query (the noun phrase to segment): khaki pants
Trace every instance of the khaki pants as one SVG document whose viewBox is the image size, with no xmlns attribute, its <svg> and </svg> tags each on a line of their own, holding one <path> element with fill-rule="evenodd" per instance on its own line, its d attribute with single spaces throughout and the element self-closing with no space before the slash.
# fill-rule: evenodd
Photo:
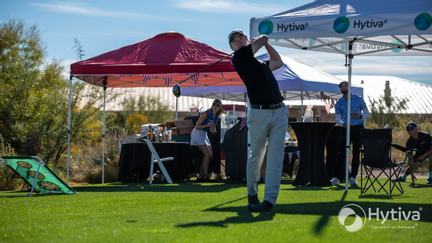
<svg viewBox="0 0 432 243">
<path fill-rule="evenodd" d="M 285 106 L 275 110 L 255 109 L 249 109 L 247 114 L 248 130 L 248 158 L 246 171 L 247 185 L 247 191 L 248 195 L 256 195 L 258 192 L 258 188 L 257 184 L 260 179 L 260 169 L 263 162 L 264 156 L 267 148 L 267 155 L 265 179 L 265 194 L 264 199 L 275 205 L 277 199 L 280 186 L 284 154 L 284 140 L 288 125 L 288 110 Z"/>
</svg>

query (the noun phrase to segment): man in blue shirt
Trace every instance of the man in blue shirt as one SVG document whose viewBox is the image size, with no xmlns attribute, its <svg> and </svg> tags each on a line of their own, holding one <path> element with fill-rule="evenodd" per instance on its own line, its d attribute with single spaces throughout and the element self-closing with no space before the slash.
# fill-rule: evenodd
<svg viewBox="0 0 432 243">
<path fill-rule="evenodd" d="M 357 175 L 360 159 L 361 137 L 362 132 L 364 127 L 364 122 L 367 118 L 369 114 L 366 104 L 362 98 L 356 95 L 351 94 L 351 114 L 350 139 L 353 146 L 352 149 L 352 156 L 351 171 L 349 177 L 349 182 L 352 187 L 358 186 L 355 179 Z M 336 120 L 336 124 L 346 127 L 347 119 L 347 106 L 348 86 L 348 82 L 344 81 L 339 84 L 340 91 L 343 95 L 337 102 L 335 106 Z M 339 179 L 333 177 L 330 182 L 334 185 L 339 184 Z"/>
</svg>

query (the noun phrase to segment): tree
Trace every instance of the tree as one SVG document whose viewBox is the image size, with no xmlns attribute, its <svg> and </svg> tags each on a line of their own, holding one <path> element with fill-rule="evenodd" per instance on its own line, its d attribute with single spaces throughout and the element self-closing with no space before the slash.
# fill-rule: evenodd
<svg viewBox="0 0 432 243">
<path fill-rule="evenodd" d="M 123 111 L 119 114 L 118 123 L 123 124 L 127 129 L 129 134 L 138 132 L 140 126 L 144 123 L 161 123 L 166 121 L 172 117 L 172 113 L 167 105 L 162 104 L 158 97 L 151 97 L 139 96 L 137 100 L 136 98 L 131 96 L 132 97 L 125 98 L 121 103 Z"/>
<path fill-rule="evenodd" d="M 46 163 L 52 163 L 57 166 L 67 147 L 67 122 L 68 82 L 62 75 L 63 68 L 58 62 L 44 63 L 44 49 L 41 43 L 38 30 L 35 26 L 27 27 L 22 23 L 14 20 L 10 20 L 0 25 L 0 136 L 4 139 L 4 143 L 10 145 L 18 155 L 39 155 Z M 72 92 L 72 125 L 71 135 L 73 142 L 76 138 L 85 139 L 87 122 L 93 122 L 100 114 L 102 94 L 101 88 L 87 85 L 77 80 L 74 85 Z M 82 58 L 84 54 L 81 44 L 75 39 L 74 43 L 79 52 L 79 57 Z M 100 137 L 100 130 L 97 135 Z"/>
<path fill-rule="evenodd" d="M 166 121 L 172 117 L 172 112 L 170 111 L 168 106 L 163 104 L 158 97 L 149 96 L 149 97 L 140 96 L 138 99 L 137 108 L 138 106 L 138 112 L 142 113 L 145 116 L 149 118 L 149 122 L 154 123 L 161 123 Z"/>
<path fill-rule="evenodd" d="M 386 81 L 385 85 L 384 94 L 378 100 L 369 98 L 371 105 L 371 115 L 370 119 L 375 123 L 376 123 L 378 127 L 383 127 L 387 126 L 391 127 L 395 127 L 399 125 L 399 122 L 396 116 L 396 113 L 400 112 L 406 109 L 407 104 L 408 100 L 406 99 L 401 100 L 392 96 L 391 93 L 390 82 Z"/>
<path fill-rule="evenodd" d="M 0 75 L 0 98 L 0 135 L 4 138 L 7 143 L 11 145 L 18 154 L 25 154 L 34 155 L 39 154 L 44 146 L 48 143 L 48 139 L 59 126 L 59 121 L 63 119 L 57 115 L 62 112 L 65 106 L 63 96 L 66 85 L 65 79 L 61 77 L 62 68 L 57 62 L 49 63 L 43 66 L 44 50 L 40 42 L 40 38 L 37 28 L 34 26 L 27 28 L 23 23 L 12 20 L 0 25 L 0 62 L 1 66 Z M 41 139 L 43 136 L 46 140 Z"/>
<path fill-rule="evenodd" d="M 140 130 L 142 124 L 148 123 L 148 117 L 145 116 L 145 115 L 138 113 L 131 113 L 126 119 L 126 125 L 127 131 L 130 131 L 134 133 L 138 133 Z"/>
<path fill-rule="evenodd" d="M 73 41 L 74 42 L 73 49 L 75 49 L 77 56 L 81 61 L 84 58 L 85 54 L 84 48 L 83 47 L 80 41 L 76 38 L 74 38 Z"/>
</svg>

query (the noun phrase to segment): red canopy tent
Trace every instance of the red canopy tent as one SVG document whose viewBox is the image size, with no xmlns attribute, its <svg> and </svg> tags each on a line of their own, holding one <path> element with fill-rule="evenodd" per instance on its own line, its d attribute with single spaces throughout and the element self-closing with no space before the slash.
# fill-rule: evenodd
<svg viewBox="0 0 432 243">
<path fill-rule="evenodd" d="M 155 36 L 149 39 L 111 51 L 89 59 L 77 62 L 71 65 L 71 75 L 86 82 L 104 87 L 104 81 L 106 87 L 168 87 L 185 79 L 193 75 L 191 81 L 183 83 L 182 86 L 206 86 L 210 84 L 213 86 L 232 85 L 241 85 L 242 83 L 233 66 L 228 54 L 197 41 L 188 38 L 179 33 L 173 32 L 167 32 Z"/>
<path fill-rule="evenodd" d="M 69 180 L 70 156 L 71 107 L 72 93 L 72 81 L 73 77 L 77 78 L 91 84 L 100 86 L 104 88 L 104 100 L 103 109 L 105 114 L 105 95 L 107 87 L 169 87 L 182 81 L 182 86 L 208 86 L 243 85 L 231 62 L 230 55 L 200 42 L 190 39 L 179 33 L 173 32 L 159 34 L 149 39 L 130 45 L 75 63 L 71 64 L 68 116 L 68 151 L 67 176 Z M 105 149 L 103 145 L 102 166 L 102 184 L 104 182 Z M 103 119 L 103 133 L 102 140 L 104 145 L 105 123 L 105 115 Z"/>
</svg>

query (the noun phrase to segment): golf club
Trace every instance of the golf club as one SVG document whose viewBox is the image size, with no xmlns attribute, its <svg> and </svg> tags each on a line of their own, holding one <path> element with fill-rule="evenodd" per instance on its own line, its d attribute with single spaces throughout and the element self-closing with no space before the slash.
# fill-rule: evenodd
<svg viewBox="0 0 432 243">
<path fill-rule="evenodd" d="M 173 94 L 177 97 L 180 97 L 181 95 L 181 88 L 180 84 L 181 84 L 187 81 L 198 74 L 204 71 L 220 62 L 226 58 L 232 56 L 234 52 L 232 52 L 230 53 L 213 63 L 208 65 L 209 66 L 204 67 L 195 73 L 191 75 L 185 79 L 179 82 L 173 86 L 173 91 L 172 89 Z"/>
</svg>

